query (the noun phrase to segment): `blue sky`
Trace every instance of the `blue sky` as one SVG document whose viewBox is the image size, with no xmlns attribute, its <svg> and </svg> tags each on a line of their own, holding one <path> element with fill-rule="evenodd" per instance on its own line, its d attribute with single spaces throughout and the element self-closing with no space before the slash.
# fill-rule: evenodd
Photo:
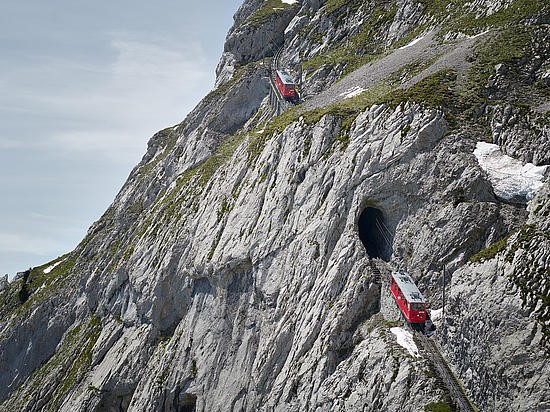
<svg viewBox="0 0 550 412">
<path fill-rule="evenodd" d="M 0 193 L 0 275 L 7 273 L 12 276 L 18 271 L 47 262 L 73 249 L 84 236 L 90 224 L 101 216 L 145 151 L 148 139 L 157 131 L 179 122 L 213 86 L 216 67 L 232 17 L 243 0 L 160 1 L 154 2 L 118 0 L 114 2 L 73 0 L 3 0 L 0 18 Z"/>
</svg>

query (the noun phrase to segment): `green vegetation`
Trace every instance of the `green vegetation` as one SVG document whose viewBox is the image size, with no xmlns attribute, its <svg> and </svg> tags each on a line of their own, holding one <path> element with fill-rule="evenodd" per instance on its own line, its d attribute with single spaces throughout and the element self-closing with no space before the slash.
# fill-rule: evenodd
<svg viewBox="0 0 550 412">
<path fill-rule="evenodd" d="M 348 11 L 350 14 L 357 12 L 357 11 L 361 5 L 362 1 L 352 0 L 327 0 L 323 6 L 322 10 L 325 14 L 330 15 L 346 6 L 350 7 Z"/>
<path fill-rule="evenodd" d="M 465 2 L 458 0 L 419 0 L 424 6 L 428 14 L 432 16 L 436 21 L 445 22 L 442 27 L 440 32 L 442 35 L 450 32 L 459 32 L 469 34 L 476 34 L 489 27 L 502 27 L 518 23 L 528 17 L 538 13 L 548 11 L 550 7 L 547 2 L 540 0 L 515 0 L 507 7 L 487 16 L 476 17 L 475 12 L 469 12 L 464 8 Z"/>
<path fill-rule="evenodd" d="M 13 316 L 12 323 L 19 317 L 29 312 L 33 307 L 64 287 L 73 271 L 77 257 L 76 255 L 67 254 L 39 267 L 30 269 L 30 273 L 22 280 L 12 282 L 6 289 L 0 292 L 0 318 L 7 319 Z M 58 264 L 48 274 L 44 273 L 45 268 Z"/>
<path fill-rule="evenodd" d="M 34 402 L 35 389 L 40 387 L 40 393 L 45 396 L 42 400 L 46 402 L 41 410 L 52 411 L 57 411 L 70 390 L 76 387 L 91 368 L 92 356 L 92 350 L 101 332 L 101 323 L 99 318 L 93 316 L 88 321 L 78 325 L 66 333 L 64 338 L 56 351 L 47 362 L 33 372 L 25 386 L 20 388 L 9 398 L 5 400 L 3 406 L 9 403 L 14 410 L 27 410 L 30 403 Z M 47 387 L 51 387 L 51 392 L 46 391 Z"/>
<path fill-rule="evenodd" d="M 538 233 L 537 228 L 533 225 L 525 225 L 520 228 L 518 235 L 513 243 L 508 250 L 505 257 L 506 261 L 512 262 L 515 254 L 518 249 L 526 249 L 529 243 Z"/>
<path fill-rule="evenodd" d="M 469 261 L 474 262 L 492 258 L 498 253 L 506 251 L 504 257 L 505 261 L 512 263 L 518 250 L 524 251 L 516 264 L 516 268 L 510 275 L 509 279 L 518 289 L 524 306 L 534 313 L 542 329 L 543 337 L 542 343 L 550 356 L 550 293 L 549 286 L 545 279 L 550 279 L 550 269 L 542 267 L 537 261 L 536 252 L 541 244 L 550 242 L 550 235 L 538 229 L 533 225 L 524 225 L 516 232 L 495 243 L 472 257 Z"/>
<path fill-rule="evenodd" d="M 497 253 L 505 250 L 505 260 L 510 263 L 514 262 L 516 268 L 509 276 L 510 281 L 518 288 L 523 304 L 534 315 L 541 327 L 543 338 L 541 343 L 550 356 L 550 285 L 545 280 L 550 278 L 550 269 L 542 266 L 538 262 L 539 257 L 537 253 L 541 245 L 550 244 L 550 234 L 540 230 L 534 225 L 523 225 L 518 232 L 503 239 L 471 258 L 471 262 L 493 257 Z M 515 255 L 518 250 L 522 250 L 521 256 L 515 261 Z"/>
<path fill-rule="evenodd" d="M 510 234 L 504 238 L 494 243 L 485 249 L 479 252 L 470 258 L 470 262 L 473 263 L 488 260 L 493 258 L 499 253 L 505 250 L 507 245 L 507 242 L 510 237 Z"/>
<path fill-rule="evenodd" d="M 238 133 L 227 137 L 224 141 L 220 143 L 213 154 L 201 164 L 194 168 L 186 171 L 177 177 L 174 187 L 165 192 L 158 195 L 156 201 L 149 209 L 149 216 L 142 221 L 136 229 L 127 244 L 134 244 L 137 240 L 147 234 L 148 237 L 155 237 L 163 226 L 168 222 L 181 220 L 185 209 L 198 210 L 197 199 L 217 170 L 221 167 L 231 158 L 238 147 L 248 135 L 244 133 Z M 227 198 L 218 213 L 219 220 L 231 209 L 231 200 Z M 120 258 L 129 257 L 133 249 L 126 251 Z"/>
<path fill-rule="evenodd" d="M 406 91 L 402 91 L 398 85 L 387 82 L 381 82 L 356 96 L 342 100 L 332 105 L 304 112 L 301 106 L 296 106 L 284 112 L 267 123 L 262 125 L 263 132 L 259 134 L 252 133 L 248 149 L 249 160 L 250 164 L 262 151 L 268 139 L 275 134 L 280 133 L 293 123 L 299 121 L 308 125 L 318 123 L 322 117 L 329 115 L 340 120 L 340 131 L 336 139 L 341 143 L 341 147 L 344 151 L 349 141 L 349 132 L 354 121 L 359 114 L 375 104 L 387 103 L 394 107 L 406 101 L 413 101 L 428 107 L 444 109 L 449 123 L 454 124 L 455 120 L 454 112 L 458 112 L 455 92 L 456 72 L 448 71 L 440 71 L 428 76 Z M 408 131 L 406 125 L 402 131 L 405 135 Z"/>
<path fill-rule="evenodd" d="M 163 160 L 167 157 L 174 147 L 176 143 L 178 138 L 178 133 L 172 127 L 161 130 L 153 138 L 161 138 L 160 149 L 163 151 L 152 160 L 148 163 L 140 167 L 137 172 L 138 176 L 142 176 L 149 175 L 154 168 Z"/>
<path fill-rule="evenodd" d="M 72 362 L 64 365 L 64 369 L 67 368 L 60 385 L 57 386 L 51 398 L 49 410 L 56 410 L 61 405 L 62 401 L 69 391 L 77 385 L 91 368 L 92 358 L 92 350 L 101 332 L 101 324 L 100 319 L 93 316 L 85 327 L 84 331 L 81 331 L 81 326 L 79 326 L 72 331 L 67 338 L 67 345 L 70 345 L 76 355 Z"/>
<path fill-rule="evenodd" d="M 227 197 L 224 197 L 217 211 L 217 222 L 221 221 L 225 215 L 231 211 L 232 207 L 231 203 Z"/>
<path fill-rule="evenodd" d="M 191 372 L 193 379 L 197 379 L 196 378 L 198 374 L 198 371 L 197 364 L 195 359 L 192 360 L 191 368 Z"/>
<path fill-rule="evenodd" d="M 514 27 L 502 31 L 496 34 L 492 39 L 476 48 L 474 56 L 474 63 L 472 68 L 469 72 L 465 83 L 460 92 L 460 97 L 469 107 L 470 112 L 488 101 L 486 93 L 486 87 L 489 77 L 495 73 L 495 65 L 506 62 L 508 66 L 513 67 L 514 61 L 518 61 L 526 55 L 527 49 L 533 38 L 532 28 L 522 27 Z M 501 46 L 506 43 L 506 47 Z"/>
<path fill-rule="evenodd" d="M 404 92 L 400 88 L 394 92 L 392 97 L 391 102 L 395 106 L 400 103 L 407 101 L 413 101 L 421 104 L 427 107 L 434 108 L 441 108 L 449 113 L 456 105 L 456 94 L 455 90 L 456 82 L 456 72 L 452 70 L 442 70 L 426 77 Z"/>
<path fill-rule="evenodd" d="M 238 67 L 235 71 L 231 79 L 221 85 L 212 91 L 203 99 L 204 105 L 214 104 L 216 101 L 224 96 L 256 68 L 256 65 L 264 63 L 265 59 L 250 63 L 246 65 Z M 268 64 L 265 62 L 266 66 Z"/>
<path fill-rule="evenodd" d="M 284 11 L 288 8 L 293 6 L 280 0 L 265 0 L 264 5 L 253 13 L 246 21 L 245 24 L 249 24 L 253 26 L 260 26 L 268 22 L 274 16 Z"/>
<path fill-rule="evenodd" d="M 303 69 L 311 73 L 315 71 L 321 67 L 327 65 L 333 66 L 342 65 L 343 69 L 340 77 L 342 77 L 374 59 L 379 58 L 383 55 L 383 50 L 373 48 L 376 43 L 374 40 L 384 26 L 391 24 L 396 14 L 396 6 L 393 1 L 391 4 L 378 6 L 370 12 L 370 17 L 362 24 L 358 33 L 352 36 L 346 38 L 346 41 L 324 53 L 315 56 L 303 63 Z M 351 1 L 332 1 L 325 4 L 324 9 L 328 15 L 339 9 Z M 352 5 L 357 9 L 361 6 L 361 2 L 351 2 L 350 6 Z M 311 39 L 318 35 L 318 32 L 311 32 L 307 37 Z"/>
<path fill-rule="evenodd" d="M 451 412 L 454 410 L 445 402 L 433 402 L 424 406 L 424 411 L 427 412 Z"/>
</svg>

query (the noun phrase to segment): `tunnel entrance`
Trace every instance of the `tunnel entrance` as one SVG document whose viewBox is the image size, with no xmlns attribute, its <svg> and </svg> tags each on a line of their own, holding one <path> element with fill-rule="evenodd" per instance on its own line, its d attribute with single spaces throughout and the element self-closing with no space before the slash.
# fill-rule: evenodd
<svg viewBox="0 0 550 412">
<path fill-rule="evenodd" d="M 358 223 L 358 228 L 359 236 L 370 258 L 380 258 L 389 263 L 392 253 L 392 240 L 393 236 L 387 227 L 383 213 L 381 210 L 373 207 L 367 207 L 360 215 Z"/>
<path fill-rule="evenodd" d="M 197 396 L 193 394 L 185 393 L 181 398 L 178 410 L 180 412 L 195 412 L 196 410 Z"/>
</svg>

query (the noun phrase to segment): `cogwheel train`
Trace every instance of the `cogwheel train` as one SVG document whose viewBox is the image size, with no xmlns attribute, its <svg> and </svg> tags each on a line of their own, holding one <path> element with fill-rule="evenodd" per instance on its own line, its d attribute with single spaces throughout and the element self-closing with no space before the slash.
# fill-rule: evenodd
<svg viewBox="0 0 550 412">
<path fill-rule="evenodd" d="M 406 320 L 414 329 L 423 330 L 425 326 L 427 317 L 426 304 L 424 297 L 410 276 L 406 273 L 400 270 L 392 272 L 390 276 L 390 290 L 398 306 Z"/>
<path fill-rule="evenodd" d="M 296 87 L 294 82 L 286 70 L 278 69 L 280 70 L 276 70 L 276 83 L 279 90 L 284 98 L 292 100 L 296 98 Z"/>
</svg>

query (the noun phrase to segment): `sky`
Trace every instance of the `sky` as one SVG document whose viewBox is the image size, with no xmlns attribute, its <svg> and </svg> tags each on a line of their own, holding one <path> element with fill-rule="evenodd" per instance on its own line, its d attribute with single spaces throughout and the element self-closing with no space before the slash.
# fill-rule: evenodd
<svg viewBox="0 0 550 412">
<path fill-rule="evenodd" d="M 103 214 L 146 149 L 147 141 L 157 131 L 180 122 L 214 85 L 215 69 L 222 52 L 225 36 L 233 21 L 232 16 L 243 0 L 203 0 L 199 2 L 184 0 L 133 1 L 35 0 L 2 0 L 0 19 L 0 208 L 0 276 L 7 273 L 11 279 L 16 272 L 46 263 L 73 249 L 85 235 L 90 225 Z"/>
</svg>

